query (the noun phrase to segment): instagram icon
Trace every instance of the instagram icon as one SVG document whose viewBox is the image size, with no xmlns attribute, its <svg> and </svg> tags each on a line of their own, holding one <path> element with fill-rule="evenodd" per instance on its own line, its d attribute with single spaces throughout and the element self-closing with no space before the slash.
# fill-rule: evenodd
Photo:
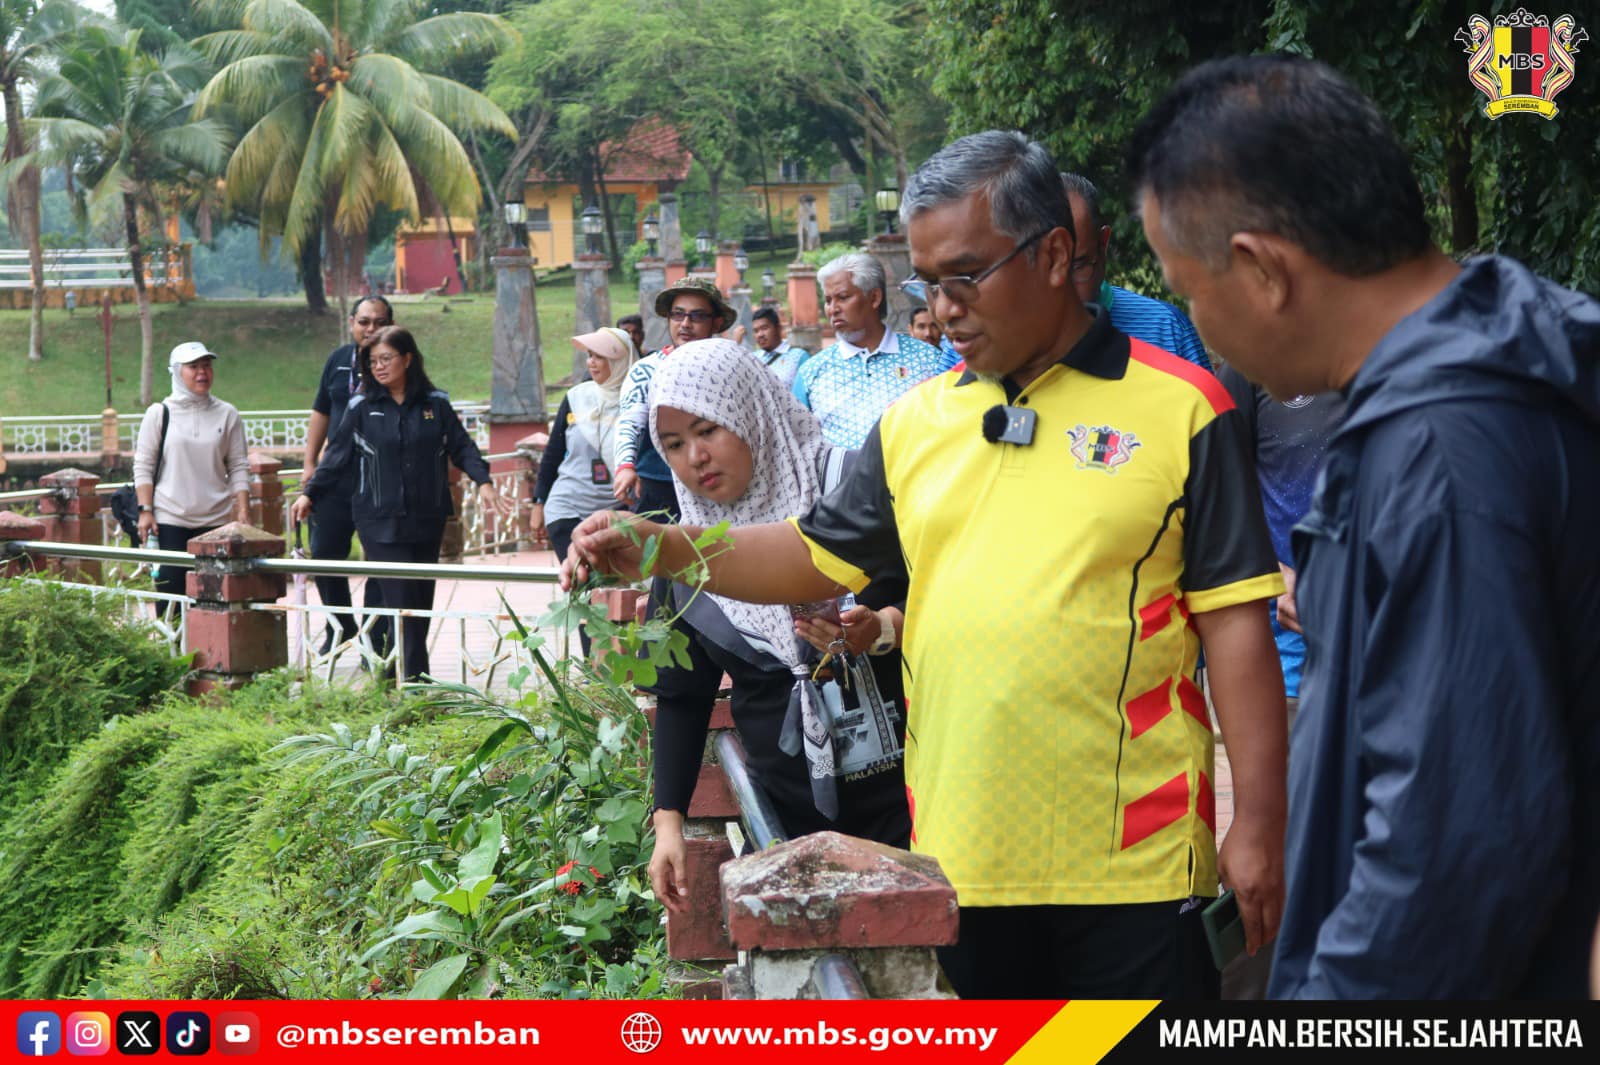
<svg viewBox="0 0 1600 1065">
<path fill-rule="evenodd" d="M 67 1016 L 65 1027 L 65 1044 L 68 1054 L 79 1056 L 106 1055 L 110 1050 L 112 1028 L 108 1015 L 101 1012 L 73 1012 Z"/>
</svg>

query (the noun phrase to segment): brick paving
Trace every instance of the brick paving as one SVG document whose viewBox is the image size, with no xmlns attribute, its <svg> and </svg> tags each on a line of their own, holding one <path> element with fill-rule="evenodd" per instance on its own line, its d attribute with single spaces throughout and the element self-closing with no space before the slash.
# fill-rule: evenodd
<svg viewBox="0 0 1600 1065">
<path fill-rule="evenodd" d="M 442 680 L 467 683 L 482 688 L 485 677 L 491 677 L 490 690 L 503 691 L 509 668 L 504 664 L 501 640 L 515 637 L 515 630 L 500 599 L 501 592 L 519 619 L 529 627 L 544 613 L 559 589 L 553 584 L 467 580 L 443 580 L 436 583 L 434 606 L 435 611 L 493 615 L 502 620 L 434 618 L 429 634 L 429 656 L 433 675 Z M 465 564 L 488 569 L 510 566 L 556 566 L 554 555 L 548 549 L 472 557 L 464 560 Z M 346 653 L 338 659 L 333 674 L 336 679 L 354 680 L 359 674 L 359 655 Z M 290 662 L 300 661 L 300 627 L 292 617 L 290 625 Z M 313 646 L 320 643 L 325 615 L 312 614 L 309 627 Z M 304 593 L 307 605 L 320 605 L 315 580 L 306 579 Z M 362 603 L 365 578 L 352 578 L 352 602 Z M 295 603 L 298 593 L 291 579 L 288 592 L 279 602 L 287 604 Z M 499 656 L 503 660 L 490 674 L 488 667 Z M 543 633 L 552 642 L 559 637 L 556 632 Z"/>
</svg>

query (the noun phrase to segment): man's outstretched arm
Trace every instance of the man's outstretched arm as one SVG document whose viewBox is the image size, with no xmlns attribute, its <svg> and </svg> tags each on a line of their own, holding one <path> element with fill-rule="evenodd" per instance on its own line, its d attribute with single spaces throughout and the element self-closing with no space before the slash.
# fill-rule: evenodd
<svg viewBox="0 0 1600 1065">
<path fill-rule="evenodd" d="M 749 602 L 783 604 L 809 602 L 838 595 L 847 589 L 817 570 L 804 539 L 792 523 L 782 522 L 731 529 L 724 538 L 703 548 L 710 575 L 708 591 Z M 660 545 L 650 576 L 672 576 L 699 563 L 702 553 L 692 545 L 703 533 L 703 527 L 684 525 L 662 525 L 620 511 L 604 510 L 591 515 L 575 530 L 567 563 L 563 568 L 563 587 L 594 572 L 639 580 L 644 546 L 653 537 Z"/>
</svg>

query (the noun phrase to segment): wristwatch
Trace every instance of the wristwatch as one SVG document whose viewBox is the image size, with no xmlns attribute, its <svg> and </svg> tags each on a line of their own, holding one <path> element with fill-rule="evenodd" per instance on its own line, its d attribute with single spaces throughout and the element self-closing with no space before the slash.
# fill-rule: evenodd
<svg viewBox="0 0 1600 1065">
<path fill-rule="evenodd" d="M 150 505 L 140 504 L 137 509 L 141 513 L 152 513 L 154 508 Z"/>
<path fill-rule="evenodd" d="M 892 620 L 886 612 L 879 611 L 875 613 L 878 619 L 880 628 L 878 637 L 868 649 L 868 655 L 879 656 L 885 654 L 895 649 L 897 641 L 895 630 Z"/>
</svg>

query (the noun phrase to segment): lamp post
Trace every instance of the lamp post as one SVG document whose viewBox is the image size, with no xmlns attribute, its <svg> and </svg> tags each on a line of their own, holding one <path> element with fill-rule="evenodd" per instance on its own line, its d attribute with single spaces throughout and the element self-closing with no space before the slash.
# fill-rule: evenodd
<svg viewBox="0 0 1600 1065">
<path fill-rule="evenodd" d="M 526 206 L 521 200 L 508 200 L 503 206 L 505 221 L 510 231 L 511 247 L 520 248 L 525 246 L 522 241 L 522 231 L 526 218 Z"/>
<path fill-rule="evenodd" d="M 604 228 L 604 222 L 603 217 L 598 207 L 591 203 L 580 214 L 582 230 L 586 239 L 587 254 L 596 255 L 601 254 L 600 237 Z"/>
<path fill-rule="evenodd" d="M 883 217 L 885 229 L 883 235 L 892 235 L 894 231 L 894 218 L 900 207 L 900 194 L 898 189 L 894 187 L 886 187 L 878 191 L 875 195 L 875 203 L 877 210 Z"/>
<path fill-rule="evenodd" d="M 770 267 L 763 271 L 761 278 L 763 293 L 763 302 L 771 301 L 774 297 L 776 279 L 774 274 Z"/>
<path fill-rule="evenodd" d="M 706 230 L 702 229 L 695 237 L 695 246 L 698 257 L 697 270 L 704 271 L 710 267 L 706 257 L 712 252 L 714 245 L 714 240 Z"/>
<path fill-rule="evenodd" d="M 738 286 L 741 288 L 745 287 L 745 273 L 749 267 L 749 260 L 747 255 L 741 245 L 735 253 L 733 261 L 735 269 L 738 273 Z"/>
<path fill-rule="evenodd" d="M 648 245 L 648 256 L 654 259 L 657 255 L 657 245 L 660 235 L 660 222 L 653 207 L 651 211 L 644 219 L 642 225 L 642 234 Z"/>
</svg>

